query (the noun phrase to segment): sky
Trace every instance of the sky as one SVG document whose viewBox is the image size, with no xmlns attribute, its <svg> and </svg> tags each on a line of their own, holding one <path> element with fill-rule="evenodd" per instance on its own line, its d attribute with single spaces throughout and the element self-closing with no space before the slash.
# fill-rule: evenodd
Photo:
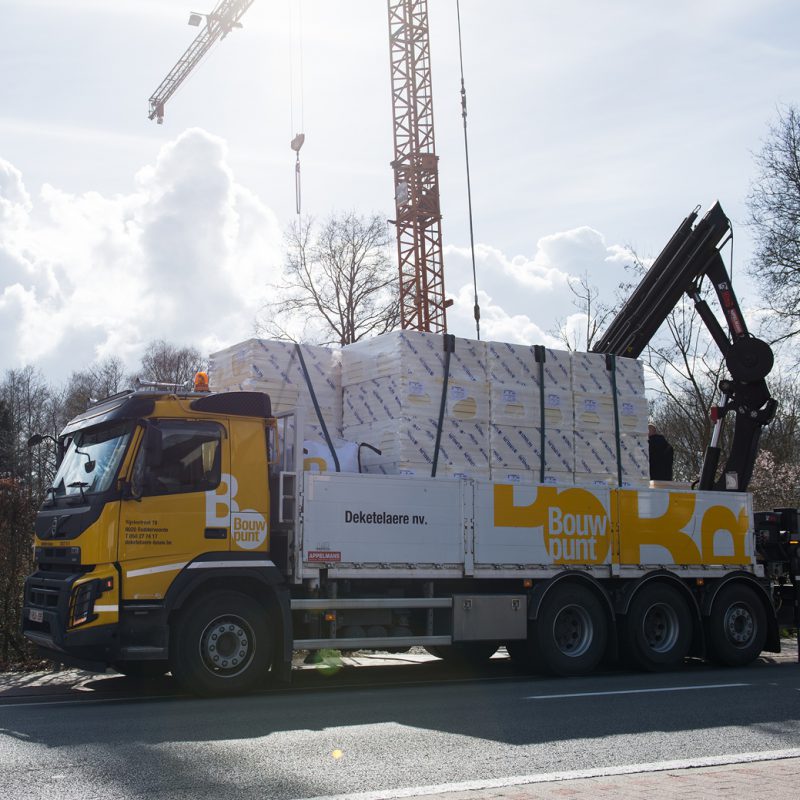
<svg viewBox="0 0 800 800">
<path fill-rule="evenodd" d="M 321 219 L 344 209 L 393 217 L 392 134 L 387 11 L 385 0 L 255 0 L 238 29 L 218 45 L 168 103 L 163 126 L 147 120 L 148 98 L 198 32 L 187 25 L 189 11 L 210 12 L 216 0 L 0 0 L 0 337 L 0 371 L 32 363 L 55 381 L 113 354 L 133 369 L 147 341 L 162 338 L 209 353 L 248 337 L 282 270 L 283 232 L 295 216 L 293 135 L 302 132 L 303 211 Z M 782 104 L 798 104 L 800 7 L 795 0 L 678 0 L 658 4 L 629 0 L 461 1 L 461 10 L 482 339 L 554 345 L 551 331 L 573 314 L 569 284 L 584 274 L 611 303 L 631 246 L 644 258 L 655 257 L 690 210 L 718 199 L 734 223 L 733 272 L 743 305 L 757 307 L 756 291 L 744 276 L 753 246 L 746 222 L 746 197 L 755 173 L 753 158 Z M 447 317 L 451 333 L 475 336 L 455 0 L 430 0 L 431 58 L 447 294 L 456 300 Z"/>
</svg>

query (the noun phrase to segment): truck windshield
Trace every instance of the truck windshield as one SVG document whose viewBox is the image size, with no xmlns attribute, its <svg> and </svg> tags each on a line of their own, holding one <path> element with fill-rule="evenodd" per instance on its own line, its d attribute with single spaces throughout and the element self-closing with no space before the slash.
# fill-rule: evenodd
<svg viewBox="0 0 800 800">
<path fill-rule="evenodd" d="M 107 490 L 111 485 L 130 438 L 134 423 L 130 421 L 77 431 L 69 444 L 55 477 L 52 492 L 53 498 L 101 492 Z"/>
</svg>

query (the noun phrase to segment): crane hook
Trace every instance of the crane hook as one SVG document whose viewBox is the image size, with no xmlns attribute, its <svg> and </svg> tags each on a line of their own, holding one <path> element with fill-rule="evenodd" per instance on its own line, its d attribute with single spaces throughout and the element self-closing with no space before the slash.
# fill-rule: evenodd
<svg viewBox="0 0 800 800">
<path fill-rule="evenodd" d="M 292 140 L 290 146 L 296 153 L 295 176 L 296 204 L 296 212 L 299 216 L 301 212 L 301 192 L 300 169 L 300 163 L 299 152 L 305 141 L 305 133 L 298 133 Z"/>
</svg>

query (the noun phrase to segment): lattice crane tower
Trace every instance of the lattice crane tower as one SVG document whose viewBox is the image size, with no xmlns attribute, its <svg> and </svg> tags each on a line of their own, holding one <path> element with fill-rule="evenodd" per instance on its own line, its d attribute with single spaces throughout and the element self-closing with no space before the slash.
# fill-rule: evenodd
<svg viewBox="0 0 800 800">
<path fill-rule="evenodd" d="M 400 282 L 401 324 L 402 329 L 446 333 L 446 324 L 443 267 L 438 171 L 438 159 L 435 148 L 427 0 L 388 0 L 392 98 L 394 129 L 394 170 L 397 240 Z"/>
</svg>

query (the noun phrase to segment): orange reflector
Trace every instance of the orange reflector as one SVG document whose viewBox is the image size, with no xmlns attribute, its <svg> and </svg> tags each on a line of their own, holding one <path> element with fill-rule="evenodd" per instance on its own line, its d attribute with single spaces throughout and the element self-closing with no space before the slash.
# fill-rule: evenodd
<svg viewBox="0 0 800 800">
<path fill-rule="evenodd" d="M 704 579 L 702 578 L 697 578 L 696 581 L 696 585 L 699 586 L 703 586 L 704 584 Z"/>
<path fill-rule="evenodd" d="M 327 622 L 332 622 L 336 621 L 336 612 L 334 611 L 329 611 L 324 613 L 324 620 Z"/>
<path fill-rule="evenodd" d="M 196 373 L 194 380 L 194 392 L 210 392 L 208 374 L 202 370 Z"/>
<path fill-rule="evenodd" d="M 533 584 L 533 583 L 532 579 L 524 579 L 523 582 L 523 587 L 527 589 L 528 589 L 532 588 Z"/>
</svg>

